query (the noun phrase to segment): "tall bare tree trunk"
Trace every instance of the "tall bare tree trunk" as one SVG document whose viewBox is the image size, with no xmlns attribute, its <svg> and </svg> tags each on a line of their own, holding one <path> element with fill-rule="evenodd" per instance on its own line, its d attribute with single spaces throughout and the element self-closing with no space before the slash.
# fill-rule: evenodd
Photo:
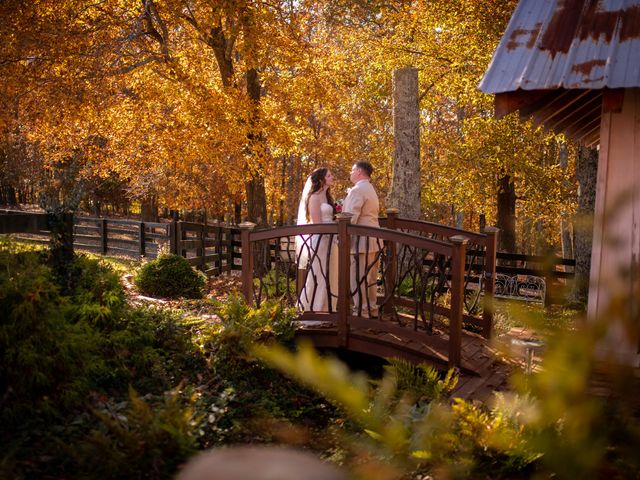
<svg viewBox="0 0 640 480">
<path fill-rule="evenodd" d="M 588 287 L 591 263 L 591 256 L 593 233 L 593 221 L 595 202 L 598 158 L 598 151 L 594 148 L 580 147 L 577 160 L 576 173 L 579 185 L 578 206 L 573 225 L 574 231 L 574 250 L 576 263 L 574 283 L 571 295 L 572 299 L 586 303 L 588 296 Z"/>
<path fill-rule="evenodd" d="M 511 253 L 515 253 L 516 247 L 516 235 L 515 231 L 516 219 L 515 213 L 516 203 L 516 199 L 515 186 L 510 175 L 503 175 L 499 180 L 497 199 L 497 226 L 500 230 L 499 243 L 499 250 Z"/>
<path fill-rule="evenodd" d="M 565 258 L 573 258 L 573 250 L 571 222 L 566 212 L 562 212 L 561 217 L 561 226 L 560 224 L 561 235 L 562 257 Z M 568 164 L 568 151 L 565 143 L 561 143 L 559 146 L 560 149 L 559 154 L 560 165 L 564 172 L 566 171 Z"/>
<path fill-rule="evenodd" d="M 252 103 L 251 107 L 252 111 L 249 113 L 251 129 L 248 134 L 250 152 L 249 153 L 254 160 L 254 165 L 249 166 L 251 171 L 249 180 L 245 184 L 247 200 L 247 211 L 249 221 L 253 222 L 259 225 L 266 225 L 267 221 L 266 194 L 264 177 L 260 168 L 255 167 L 262 161 L 259 157 L 262 150 L 264 139 L 261 133 L 254 129 L 260 113 L 259 107 L 261 96 L 261 87 L 257 70 L 253 68 L 246 71 L 247 91 L 248 95 Z"/>
<path fill-rule="evenodd" d="M 418 96 L 418 71 L 414 68 L 404 68 L 393 71 L 393 113 L 394 145 L 392 183 L 387 202 L 390 207 L 398 208 L 402 216 L 418 219 L 420 215 L 420 143 L 419 130 L 420 126 Z"/>
</svg>

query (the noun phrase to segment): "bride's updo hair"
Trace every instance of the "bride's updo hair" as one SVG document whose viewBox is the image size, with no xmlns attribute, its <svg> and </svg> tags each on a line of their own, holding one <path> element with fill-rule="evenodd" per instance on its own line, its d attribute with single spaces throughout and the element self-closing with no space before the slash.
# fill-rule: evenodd
<svg viewBox="0 0 640 480">
<path fill-rule="evenodd" d="M 325 178 L 330 169 L 325 167 L 321 167 L 313 171 L 310 176 L 312 186 L 308 196 L 306 200 L 306 213 L 307 221 L 311 220 L 310 219 L 309 210 L 309 202 L 311 195 L 321 190 L 325 185 Z M 326 193 L 327 199 L 327 203 L 332 206 L 335 214 L 335 203 L 332 197 L 330 192 L 330 188 L 327 188 Z"/>
</svg>

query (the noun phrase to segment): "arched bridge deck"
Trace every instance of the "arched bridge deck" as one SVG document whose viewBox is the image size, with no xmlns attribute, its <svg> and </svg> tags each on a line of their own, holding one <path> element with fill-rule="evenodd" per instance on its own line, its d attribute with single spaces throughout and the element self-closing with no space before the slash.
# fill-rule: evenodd
<svg viewBox="0 0 640 480">
<path fill-rule="evenodd" d="M 396 211 L 390 210 L 381 221 L 381 229 L 350 224 L 350 215 L 339 214 L 336 223 L 281 227 L 256 231 L 253 224 L 241 223 L 243 292 L 248 302 L 258 304 L 269 298 L 278 298 L 300 309 L 298 336 L 309 338 L 318 347 L 340 348 L 383 357 L 400 357 L 416 363 L 427 362 L 441 368 L 458 367 L 463 373 L 482 375 L 489 358 L 487 340 L 491 335 L 491 311 L 495 273 L 496 229 L 490 229 L 485 233 L 470 232 L 431 223 L 399 218 Z M 374 288 L 377 297 L 373 305 L 368 301 L 366 291 Z M 318 292 L 328 292 L 329 301 L 315 302 Z"/>
</svg>

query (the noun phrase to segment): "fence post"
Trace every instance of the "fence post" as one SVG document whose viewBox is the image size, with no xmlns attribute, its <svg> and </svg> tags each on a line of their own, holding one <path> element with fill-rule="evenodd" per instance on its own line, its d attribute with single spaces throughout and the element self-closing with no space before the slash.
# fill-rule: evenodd
<svg viewBox="0 0 640 480">
<path fill-rule="evenodd" d="M 485 324 L 483 331 L 483 336 L 488 339 L 492 337 L 493 319 L 495 304 L 494 294 L 496 275 L 496 264 L 497 240 L 499 229 L 495 227 L 485 227 L 485 233 L 487 236 L 483 277 L 483 288 L 484 292 L 483 301 L 483 320 Z"/>
<path fill-rule="evenodd" d="M 222 239 L 222 235 L 223 235 L 219 220 L 216 229 L 216 251 L 217 255 L 216 260 L 214 266 L 220 276 L 223 272 L 222 257 L 223 244 Z"/>
<path fill-rule="evenodd" d="M 238 225 L 241 231 L 242 265 L 242 290 L 246 301 L 249 306 L 253 306 L 253 255 L 250 240 L 250 234 L 257 224 L 250 222 L 243 222 Z"/>
<path fill-rule="evenodd" d="M 146 243 L 145 234 L 145 224 L 144 222 L 140 222 L 139 227 L 139 253 L 140 257 L 144 257 L 146 253 L 146 248 L 145 241 Z"/>
<path fill-rule="evenodd" d="M 397 260 L 396 243 L 389 241 L 387 250 L 389 259 L 386 266 L 385 277 L 385 296 L 386 302 L 383 307 L 383 311 L 388 314 L 392 314 L 394 310 L 394 299 L 393 292 L 394 292 L 397 275 Z M 399 214 L 399 209 L 395 208 L 386 208 L 387 220 L 387 228 L 391 230 L 396 230 L 396 220 Z"/>
<path fill-rule="evenodd" d="M 227 261 L 229 268 L 229 272 L 232 272 L 234 269 L 234 261 L 235 263 L 234 254 L 234 237 L 236 234 L 230 223 L 227 227 L 226 239 L 227 241 Z"/>
<path fill-rule="evenodd" d="M 205 254 L 206 249 L 205 248 L 205 241 L 207 226 L 206 224 L 202 224 L 199 233 L 199 242 L 200 246 L 197 250 L 197 254 L 196 254 L 199 258 L 199 263 L 198 267 L 201 271 L 205 271 L 206 267 Z"/>
<path fill-rule="evenodd" d="M 348 213 L 340 213 L 335 216 L 338 224 L 338 244 L 339 248 L 338 269 L 338 290 L 337 313 L 338 313 L 337 338 L 339 347 L 346 348 L 348 344 L 348 317 L 350 313 L 351 253 L 351 240 L 348 231 L 348 227 L 351 221 L 352 214 Z"/>
<path fill-rule="evenodd" d="M 177 220 L 173 219 L 169 225 L 169 253 L 178 255 L 177 240 Z"/>
<path fill-rule="evenodd" d="M 466 257 L 466 246 L 468 242 L 468 238 L 460 235 L 456 235 L 449 238 L 452 244 L 451 283 L 451 299 L 449 325 L 449 368 L 461 366 L 461 349 L 462 327 L 464 296 L 465 263 Z"/>
<path fill-rule="evenodd" d="M 102 255 L 106 255 L 108 248 L 108 227 L 106 218 L 99 219 L 99 223 L 100 231 L 99 229 L 100 237 L 100 248 Z"/>
<path fill-rule="evenodd" d="M 177 233 L 177 254 L 187 259 L 187 250 L 183 248 L 184 244 L 183 240 L 186 240 L 187 236 L 187 230 L 183 226 L 183 222 L 179 221 L 177 224 L 176 235 Z"/>
</svg>

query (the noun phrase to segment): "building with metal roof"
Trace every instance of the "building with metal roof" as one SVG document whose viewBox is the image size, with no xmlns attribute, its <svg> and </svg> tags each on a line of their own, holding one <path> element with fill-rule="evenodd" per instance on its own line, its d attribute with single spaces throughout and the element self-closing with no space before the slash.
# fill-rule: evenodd
<svg viewBox="0 0 640 480">
<path fill-rule="evenodd" d="M 604 102 L 605 109 L 615 111 L 621 107 L 621 89 L 640 87 L 640 2 L 636 0 L 521 0 L 514 12 L 504 35 L 480 84 L 482 92 L 496 94 L 496 114 L 501 117 L 518 109 L 522 117 L 534 116 L 535 121 L 557 131 L 562 131 L 580 142 L 590 145 L 599 143 L 601 108 Z"/>
<path fill-rule="evenodd" d="M 598 170 L 588 312 L 590 318 L 605 318 L 612 321 L 621 312 L 609 309 L 610 300 L 618 296 L 628 299 L 626 318 L 637 318 L 634 313 L 640 266 L 640 0 L 520 0 L 480 85 L 482 92 L 495 94 L 495 110 L 498 117 L 517 111 L 524 118 L 533 117 L 534 121 L 558 132 L 562 132 L 583 144 L 599 146 Z M 640 338 L 632 338 L 618 325 L 611 328 L 609 344 L 623 362 L 640 366 Z"/>
</svg>

